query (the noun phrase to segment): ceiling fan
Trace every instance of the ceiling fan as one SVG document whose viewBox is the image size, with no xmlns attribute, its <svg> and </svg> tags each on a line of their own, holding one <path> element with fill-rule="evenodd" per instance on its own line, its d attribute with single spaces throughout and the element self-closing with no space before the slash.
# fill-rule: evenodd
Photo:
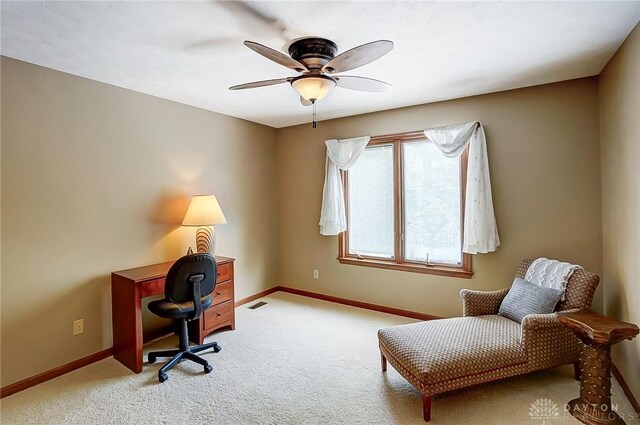
<svg viewBox="0 0 640 425">
<path fill-rule="evenodd" d="M 339 87 L 358 91 L 375 92 L 382 92 L 390 90 L 392 86 L 384 81 L 363 77 L 335 74 L 351 70 L 363 66 L 380 58 L 393 49 L 393 42 L 386 40 L 379 40 L 364 44 L 346 51 L 336 56 L 338 48 L 336 44 L 330 40 L 318 37 L 305 37 L 293 41 L 288 48 L 288 55 L 258 43 L 250 41 L 243 42 L 246 46 L 265 57 L 302 74 L 298 76 L 258 81 L 232 86 L 229 90 L 239 90 L 288 83 L 299 93 L 301 103 L 306 106 L 314 105 L 314 114 L 313 127 L 316 128 L 315 117 L 315 103 L 325 97 L 333 87 Z"/>
</svg>

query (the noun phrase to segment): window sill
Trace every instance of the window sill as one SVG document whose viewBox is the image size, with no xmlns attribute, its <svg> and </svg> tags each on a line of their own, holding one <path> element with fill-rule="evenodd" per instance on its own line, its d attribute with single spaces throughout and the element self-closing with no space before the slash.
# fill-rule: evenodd
<svg viewBox="0 0 640 425">
<path fill-rule="evenodd" d="M 353 257 L 338 257 L 337 260 L 342 264 L 362 266 L 401 271 L 436 275 L 441 276 L 469 279 L 473 276 L 473 271 L 464 270 L 460 268 L 437 265 L 426 265 L 406 263 L 400 264 L 395 262 L 389 261 L 370 259 L 361 259 Z"/>
</svg>

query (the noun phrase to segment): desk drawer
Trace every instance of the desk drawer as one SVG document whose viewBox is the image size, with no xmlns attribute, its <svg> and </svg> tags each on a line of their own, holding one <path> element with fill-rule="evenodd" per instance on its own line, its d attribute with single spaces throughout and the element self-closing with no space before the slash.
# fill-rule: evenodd
<svg viewBox="0 0 640 425">
<path fill-rule="evenodd" d="M 160 294 L 164 293 L 165 278 L 159 278 L 161 279 L 156 279 L 145 282 L 140 285 L 141 291 L 141 298 Z"/>
<path fill-rule="evenodd" d="M 225 323 L 229 324 L 232 320 L 233 310 L 234 306 L 232 301 L 227 301 L 221 304 L 216 305 L 208 309 L 204 312 L 204 330 L 207 331 L 211 330 Z"/>
<path fill-rule="evenodd" d="M 213 304 L 217 305 L 230 300 L 233 298 L 233 289 L 232 282 L 228 281 L 216 285 L 213 294 Z"/>
<path fill-rule="evenodd" d="M 227 264 L 222 264 L 217 266 L 217 281 L 218 283 L 227 281 L 231 279 L 233 271 L 232 267 L 233 267 L 231 263 L 225 263 Z"/>
</svg>

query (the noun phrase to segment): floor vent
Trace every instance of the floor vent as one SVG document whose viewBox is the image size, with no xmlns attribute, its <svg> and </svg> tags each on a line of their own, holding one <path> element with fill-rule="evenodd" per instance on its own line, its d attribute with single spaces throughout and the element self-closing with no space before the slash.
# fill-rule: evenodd
<svg viewBox="0 0 640 425">
<path fill-rule="evenodd" d="M 265 302 L 261 301 L 257 303 L 248 307 L 250 309 L 256 309 L 265 305 L 267 305 L 267 302 Z"/>
</svg>

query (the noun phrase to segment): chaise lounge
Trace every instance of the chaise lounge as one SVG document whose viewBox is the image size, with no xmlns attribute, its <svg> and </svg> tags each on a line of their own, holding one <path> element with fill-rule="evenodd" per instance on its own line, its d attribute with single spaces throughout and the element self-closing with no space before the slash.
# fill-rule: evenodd
<svg viewBox="0 0 640 425">
<path fill-rule="evenodd" d="M 555 313 L 526 315 L 520 324 L 497 313 L 510 288 L 500 290 L 487 292 L 462 289 L 461 294 L 463 305 L 463 317 L 440 319 L 380 329 L 378 333 L 382 370 L 386 371 L 387 361 L 409 382 L 422 393 L 424 421 L 431 420 L 431 399 L 433 395 L 566 364 L 574 364 L 577 379 L 579 376 L 579 357 L 582 344 L 572 333 L 561 325 Z M 557 304 L 555 311 L 563 311 L 590 308 L 595 290 L 599 282 L 599 276 L 581 269 L 573 273 L 567 283 L 564 299 Z M 533 260 L 523 260 L 515 276 L 523 279 Z"/>
</svg>

